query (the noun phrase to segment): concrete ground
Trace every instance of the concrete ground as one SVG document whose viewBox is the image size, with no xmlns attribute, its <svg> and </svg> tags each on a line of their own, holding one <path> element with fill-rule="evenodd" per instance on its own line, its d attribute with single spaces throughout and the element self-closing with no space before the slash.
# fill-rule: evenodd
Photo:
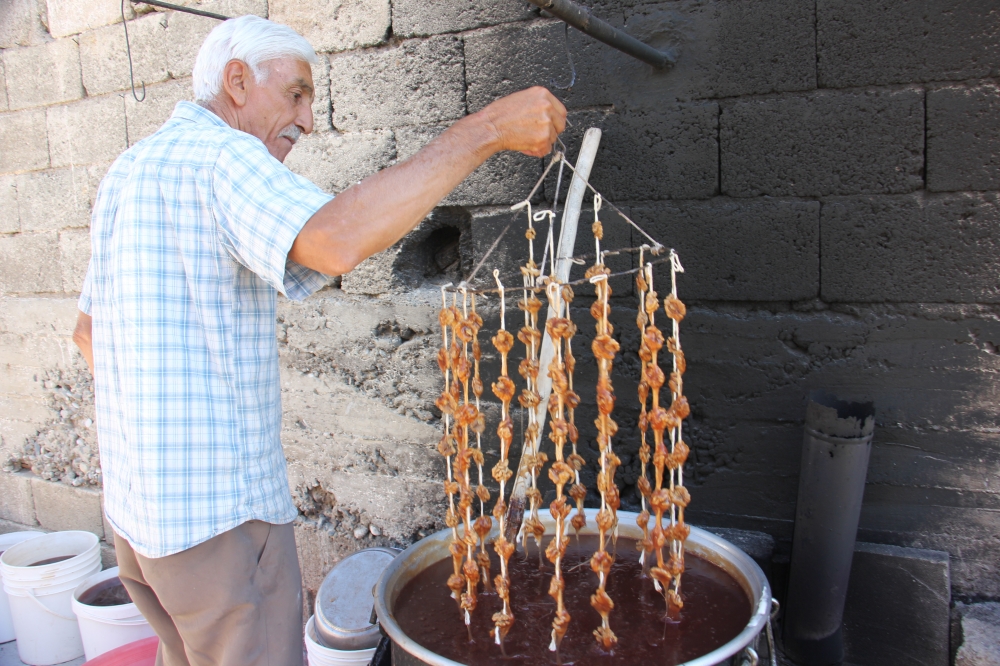
<svg viewBox="0 0 1000 666">
<path fill-rule="evenodd" d="M 0 666 L 24 666 L 22 661 L 19 659 L 16 645 L 16 641 L 11 641 L 0 645 Z M 78 666 L 84 663 L 84 656 L 64 663 L 59 666 Z"/>
</svg>

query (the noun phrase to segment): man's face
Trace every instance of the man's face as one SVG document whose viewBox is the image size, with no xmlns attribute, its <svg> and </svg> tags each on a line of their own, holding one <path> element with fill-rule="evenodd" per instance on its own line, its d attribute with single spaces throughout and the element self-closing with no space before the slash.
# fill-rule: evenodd
<svg viewBox="0 0 1000 666">
<path fill-rule="evenodd" d="M 247 131 L 263 141 L 271 155 L 282 162 L 291 150 L 301 133 L 310 134 L 313 129 L 313 114 L 311 105 L 315 96 L 310 64 L 294 58 L 282 58 L 268 61 L 262 64 L 267 71 L 267 79 L 262 82 L 250 81 L 247 90 L 247 102 L 242 111 Z"/>
</svg>

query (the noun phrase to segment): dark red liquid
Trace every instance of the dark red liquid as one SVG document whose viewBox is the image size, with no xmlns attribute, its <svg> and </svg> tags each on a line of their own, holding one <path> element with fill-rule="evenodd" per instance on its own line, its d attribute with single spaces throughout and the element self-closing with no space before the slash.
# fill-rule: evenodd
<svg viewBox="0 0 1000 666">
<path fill-rule="evenodd" d="M 130 596 L 118 577 L 113 577 L 98 584 L 84 591 L 80 596 L 79 600 L 81 604 L 92 606 L 111 606 L 128 604 L 132 602 Z"/>
<path fill-rule="evenodd" d="M 609 654 L 600 649 L 592 633 L 600 624 L 600 615 L 590 606 L 589 599 L 599 582 L 588 561 L 597 544 L 596 537 L 583 536 L 579 546 L 572 536 L 563 565 L 565 582 L 564 602 L 573 620 L 558 650 L 561 663 L 568 666 L 651 664 L 673 666 L 705 654 L 730 641 L 746 627 L 751 616 L 750 601 L 740 585 L 725 571 L 701 558 L 688 554 L 681 592 L 684 605 L 678 620 L 665 619 L 666 605 L 662 595 L 655 591 L 651 578 L 643 577 L 634 540 L 621 538 L 617 545 L 617 557 L 606 588 L 615 605 L 610 617 L 611 628 L 618 637 L 618 645 Z M 474 642 L 470 642 L 463 618 L 445 583 L 452 570 L 451 558 L 439 561 L 416 576 L 403 589 L 395 605 L 396 620 L 407 635 L 435 653 L 461 663 L 473 665 L 557 664 L 556 653 L 548 651 L 555 602 L 547 593 L 554 567 L 546 560 L 544 570 L 540 571 L 533 540 L 527 561 L 520 550 L 510 561 L 512 586 L 511 597 L 515 622 L 504 642 L 509 659 L 504 659 L 488 632 L 493 628 L 491 617 L 502 605 L 496 593 L 481 593 L 471 626 Z M 492 577 L 499 572 L 499 560 L 490 547 Z"/>
<path fill-rule="evenodd" d="M 59 562 L 71 559 L 75 555 L 68 555 L 64 556 L 60 556 L 49 558 L 39 561 L 33 563 L 27 566 L 31 567 L 42 566 Z"/>
</svg>

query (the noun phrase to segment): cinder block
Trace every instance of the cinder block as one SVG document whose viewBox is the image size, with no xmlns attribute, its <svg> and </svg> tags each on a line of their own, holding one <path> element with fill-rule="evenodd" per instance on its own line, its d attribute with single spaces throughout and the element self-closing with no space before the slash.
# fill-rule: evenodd
<svg viewBox="0 0 1000 666">
<path fill-rule="evenodd" d="M 49 37 L 41 19 L 45 14 L 45 0 L 6 0 L 0 4 L 0 50 L 17 46 L 27 46 L 44 42 Z"/>
<path fill-rule="evenodd" d="M 1000 243 L 995 232 L 1000 220 L 1000 202 L 997 194 L 953 194 L 955 195 L 838 198 L 824 202 L 821 215 L 822 298 L 828 301 L 866 302 L 947 302 L 1000 303 L 1000 286 L 995 278 L 1000 270 Z"/>
<path fill-rule="evenodd" d="M 61 232 L 59 236 L 60 254 L 60 265 L 62 273 L 62 291 L 69 293 L 79 293 L 85 279 L 91 253 L 91 242 L 89 230 L 70 230 Z"/>
<path fill-rule="evenodd" d="M 460 118 L 465 112 L 463 93 L 464 78 L 462 42 L 456 37 L 440 36 L 422 40 L 408 40 L 396 47 L 384 50 L 362 51 L 331 57 L 330 64 L 331 93 L 334 126 L 343 132 L 433 123 Z"/>
<path fill-rule="evenodd" d="M 145 100 L 137 103 L 130 93 L 125 96 L 125 114 L 128 130 L 128 140 L 131 146 L 158 130 L 171 116 L 178 102 L 184 100 L 193 101 L 193 91 L 191 79 L 187 78 L 147 87 Z"/>
<path fill-rule="evenodd" d="M 988 190 L 1000 189 L 1000 87 L 993 84 L 972 87 L 959 86 L 927 91 L 927 189 L 934 191 Z"/>
<path fill-rule="evenodd" d="M 949 666 L 950 569 L 948 552 L 858 542 L 855 547 L 843 623 L 843 631 L 846 661 L 861 666 Z"/>
<path fill-rule="evenodd" d="M 3 56 L 9 106 L 12 110 L 70 101 L 82 98 L 84 93 L 81 80 L 80 49 L 76 39 L 60 39 L 43 45 L 3 50 Z"/>
<path fill-rule="evenodd" d="M 264 18 L 268 18 L 267 0 L 175 0 L 172 4 L 200 9 L 231 17 L 237 17 L 249 14 L 253 14 Z"/>
<path fill-rule="evenodd" d="M 0 471 L 0 518 L 24 525 L 36 526 L 34 502 L 32 494 L 32 474 L 23 472 L 13 473 Z"/>
<path fill-rule="evenodd" d="M 111 541 L 101 542 L 100 547 L 101 551 L 102 569 L 106 570 L 118 566 L 115 548 L 113 544 L 113 537 Z"/>
<path fill-rule="evenodd" d="M 595 188 L 616 202 L 657 200 L 670 198 L 687 199 L 709 198 L 718 192 L 718 130 L 719 108 L 715 102 L 669 106 L 657 111 L 615 113 L 607 115 L 598 125 L 604 130 L 601 144 L 590 179 Z M 583 126 L 576 126 L 573 131 L 583 131 Z"/>
<path fill-rule="evenodd" d="M 345 134 L 319 133 L 305 136 L 299 141 L 285 160 L 286 167 L 307 178 L 328 192 L 339 192 L 390 164 L 395 156 L 393 133 L 386 131 Z"/>
<path fill-rule="evenodd" d="M 36 517 L 41 526 L 54 531 L 67 530 L 79 530 L 92 532 L 102 539 L 104 534 L 101 493 L 97 490 L 83 487 L 75 487 L 34 477 L 32 481 L 32 488 Z"/>
<path fill-rule="evenodd" d="M 959 617 L 958 635 L 954 646 L 956 650 L 954 666 L 994 666 L 1000 662 L 1000 602 L 985 602 L 967 605 L 955 604 Z"/>
<path fill-rule="evenodd" d="M 791 301 L 815 298 L 820 294 L 820 206 L 818 202 L 763 200 L 746 201 L 718 198 L 707 201 L 674 201 L 630 207 L 633 219 L 658 241 L 677 250 L 686 272 L 678 278 L 679 289 L 684 299 L 734 301 Z"/>
<path fill-rule="evenodd" d="M 570 91 L 558 91 L 558 96 L 570 107 L 610 104 L 611 98 L 606 87 L 601 58 L 603 45 L 575 30 L 566 31 L 561 21 L 544 20 L 527 24 L 521 23 L 499 26 L 465 35 L 465 75 L 467 83 L 467 99 L 469 111 L 475 112 L 501 97 L 535 85 L 549 87 L 567 84 L 572 76 L 566 52 L 567 38 L 579 80 Z"/>
<path fill-rule="evenodd" d="M 0 177 L 0 234 L 14 233 L 20 230 L 19 214 L 17 200 L 16 177 Z"/>
<path fill-rule="evenodd" d="M 177 79 L 190 76 L 199 50 L 208 34 L 219 24 L 218 20 L 179 12 L 169 12 L 168 17 L 165 45 L 166 49 L 166 63 L 170 78 Z M 241 15 L 235 12 L 227 15 L 234 16 Z"/>
<path fill-rule="evenodd" d="M 314 86 L 314 100 L 312 105 L 314 120 L 314 131 L 321 132 L 333 130 L 332 119 L 331 86 L 330 75 L 330 65 L 329 58 L 324 54 L 320 54 L 317 63 L 311 66 Z"/>
<path fill-rule="evenodd" d="M 62 169 L 32 172 L 16 176 L 16 185 L 18 196 L 18 206 L 22 231 L 50 231 L 68 228 L 88 227 L 93 199 L 99 182 L 87 167 L 71 167 Z"/>
<path fill-rule="evenodd" d="M 123 99 L 116 94 L 88 99 L 68 105 L 48 107 L 46 121 L 52 158 L 52 166 L 57 167 L 111 161 L 126 149 L 126 129 Z"/>
<path fill-rule="evenodd" d="M 2 59 L 0 57 L 0 111 L 6 111 L 9 107 L 6 84 L 6 80 L 5 71 Z"/>
<path fill-rule="evenodd" d="M 61 276 L 57 270 L 53 270 L 59 259 L 58 237 L 55 232 L 32 234 L 22 234 L 0 237 L 0 290 L 10 293 L 50 293 L 62 291 Z"/>
<path fill-rule="evenodd" d="M 678 101 L 791 91 L 810 90 L 816 87 L 814 5 L 796 0 L 761 0 L 751 3 L 722 0 L 702 3 L 658 3 L 654 4 L 616 3 L 616 7 L 594 10 L 598 15 L 614 23 L 624 17 L 623 31 L 656 48 L 676 48 L 680 52 L 676 65 L 659 71 L 609 47 L 601 46 L 605 65 L 604 82 L 611 92 L 616 108 L 657 109 L 663 104 Z"/>
<path fill-rule="evenodd" d="M 420 36 L 462 31 L 531 18 L 533 14 L 531 5 L 521 0 L 425 0 L 396 0 L 393 4 L 392 18 L 393 34 L 402 37 Z"/>
<path fill-rule="evenodd" d="M 83 32 L 121 21 L 121 3 L 117 0 L 90 0 L 83 2 L 79 0 L 46 0 L 48 25 L 49 32 L 54 37 L 62 37 Z M 125 3 L 125 15 L 127 19 L 132 19 L 135 15 L 130 3 Z"/>
<path fill-rule="evenodd" d="M 924 94 L 918 90 L 908 90 L 844 93 L 832 92 L 735 101 L 723 104 L 721 119 L 721 165 L 722 193 L 733 196 L 819 196 L 862 193 L 903 193 L 923 188 Z"/>
<path fill-rule="evenodd" d="M 110 522 L 107 517 L 106 511 L 102 510 L 102 515 L 104 534 L 104 540 L 113 546 L 114 544 L 114 530 Z M 103 500 L 103 493 L 102 495 L 102 502 Z"/>
<path fill-rule="evenodd" d="M 304 3 L 297 0 L 269 0 L 268 7 L 270 20 L 290 26 L 304 36 L 318 52 L 340 51 L 379 44 L 385 41 L 390 25 L 391 10 L 389 0 L 334 0 L 322 3 Z"/>
<path fill-rule="evenodd" d="M 752 558 L 770 579 L 771 571 L 771 560 L 774 553 L 775 545 L 775 538 L 767 533 L 755 531 L 720 527 L 704 527 L 704 529 L 724 539 L 737 547 Z"/>
<path fill-rule="evenodd" d="M 477 169 L 442 201 L 442 205 L 479 205 L 512 204 L 524 199 L 541 174 L 542 160 L 518 153 L 506 151 L 493 156 Z M 410 157 L 445 130 L 447 126 L 422 126 L 403 128 L 395 131 L 397 160 L 402 161 Z"/>
<path fill-rule="evenodd" d="M 83 85 L 90 97 L 114 91 L 130 89 L 129 65 L 124 32 L 121 25 L 111 25 L 84 33 L 79 37 L 80 59 Z M 129 22 L 129 43 L 132 55 L 132 65 L 137 88 L 143 81 L 148 86 L 165 80 L 169 77 L 167 59 L 169 50 L 167 40 L 167 14 L 154 13 Z"/>
<path fill-rule="evenodd" d="M 0 153 L 0 172 L 5 173 L 45 168 L 49 165 L 49 147 L 46 129 L 46 109 L 34 109 L 18 112 L 0 114 L 0 145 L 5 147 Z"/>
<path fill-rule="evenodd" d="M 49 334 L 55 331 L 60 335 L 71 336 L 77 316 L 76 299 L 70 298 L 47 298 L 4 298 L 0 310 L 0 332 L 33 337 Z"/>
<path fill-rule="evenodd" d="M 1000 27 L 1000 16 L 992 3 L 973 0 L 946 0 L 938 2 L 913 2 L 906 0 L 820 0 L 817 4 L 817 34 L 819 86 L 837 88 L 857 86 L 942 80 L 959 80 L 996 76 L 1000 70 L 1000 44 L 995 37 Z"/>
</svg>

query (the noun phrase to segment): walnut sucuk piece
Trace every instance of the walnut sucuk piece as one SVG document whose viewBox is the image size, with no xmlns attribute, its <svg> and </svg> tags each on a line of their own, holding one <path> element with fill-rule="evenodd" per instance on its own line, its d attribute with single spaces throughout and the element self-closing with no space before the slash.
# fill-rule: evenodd
<svg viewBox="0 0 1000 666">
<path fill-rule="evenodd" d="M 509 403 L 513 399 L 515 391 L 515 386 L 512 380 L 508 376 L 503 376 L 491 385 L 495 396 L 503 402 Z"/>
<path fill-rule="evenodd" d="M 677 322 L 683 320 L 686 315 L 686 306 L 673 294 L 669 294 L 664 300 L 663 306 L 665 314 L 671 319 Z"/>
<path fill-rule="evenodd" d="M 509 353 L 513 347 L 514 341 L 513 335 L 508 331 L 501 329 L 492 337 L 491 342 L 500 354 L 505 355 Z"/>
</svg>

